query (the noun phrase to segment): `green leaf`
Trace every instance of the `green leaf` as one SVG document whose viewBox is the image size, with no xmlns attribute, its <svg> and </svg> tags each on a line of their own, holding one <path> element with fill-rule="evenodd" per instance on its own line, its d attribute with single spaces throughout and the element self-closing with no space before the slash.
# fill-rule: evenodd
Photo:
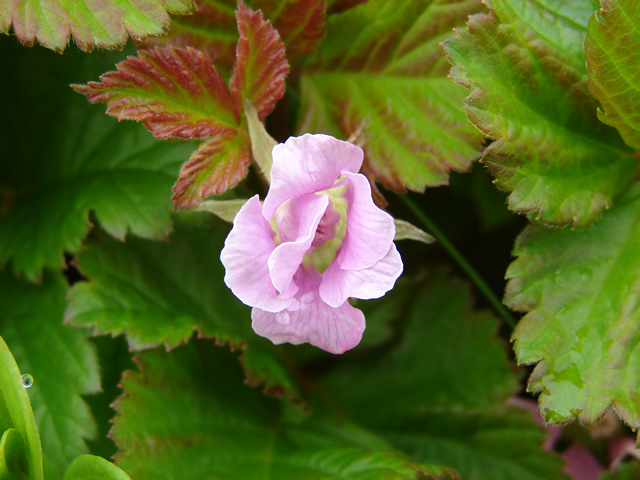
<svg viewBox="0 0 640 480">
<path fill-rule="evenodd" d="M 398 3 L 384 0 L 373 0 L 328 18 L 327 37 L 305 68 L 301 81 L 302 91 L 299 132 L 321 132 L 347 138 L 362 128 L 360 138 L 366 156 L 362 171 L 368 176 L 397 191 L 408 189 L 422 191 L 424 187 L 447 184 L 450 170 L 467 171 L 480 151 L 482 138 L 465 117 L 461 104 L 465 94 L 464 90 L 446 79 L 446 62 L 438 42 L 445 39 L 452 27 L 462 23 L 466 16 L 481 9 L 481 2 L 476 0 L 409 0 Z"/>
<path fill-rule="evenodd" d="M 78 456 L 71 464 L 65 473 L 64 480 L 130 480 L 130 477 L 123 471 L 112 463 L 100 457 L 87 454 Z"/>
<path fill-rule="evenodd" d="M 600 102 L 604 110 L 598 110 L 598 118 L 606 124 L 617 128 L 627 144 L 636 150 L 640 150 L 640 79 L 637 72 L 640 61 L 640 4 L 632 0 L 602 0 L 602 10 L 590 18 L 585 47 L 585 56 L 589 72 L 589 89 Z"/>
<path fill-rule="evenodd" d="M 81 249 L 83 239 L 90 228 L 89 212 L 93 211 L 97 219 L 111 235 L 123 240 L 127 232 L 146 237 L 160 239 L 166 237 L 171 229 L 170 189 L 181 163 L 193 148 L 191 144 L 158 142 L 140 126 L 126 123 L 121 124 L 103 115 L 100 108 L 88 105 L 67 86 L 69 82 L 105 69 L 117 55 L 97 52 L 89 56 L 69 51 L 63 57 L 45 49 L 26 49 L 4 36 L 0 40 L 0 56 L 14 66 L 11 75 L 2 76 L 2 91 L 13 93 L 3 97 L 7 109 L 13 114 L 0 117 L 0 142 L 4 161 L 0 163 L 0 266 L 12 259 L 14 271 L 31 279 L 38 279 L 42 267 L 61 268 L 64 264 L 63 252 L 76 253 Z"/>
<path fill-rule="evenodd" d="M 596 104 L 587 87 L 587 73 L 582 52 L 587 22 L 595 7 L 593 0 L 578 0 L 570 2 L 527 0 L 493 0 L 491 4 L 492 14 L 478 14 L 470 17 L 467 28 L 456 29 L 456 34 L 443 45 L 453 65 L 451 77 L 462 85 L 472 90 L 465 103 L 468 118 L 487 136 L 495 140 L 485 151 L 482 161 L 493 173 L 500 188 L 512 192 L 509 198 L 509 209 L 521 213 L 532 213 L 537 220 L 552 225 L 569 225 L 578 229 L 587 227 L 605 210 L 611 206 L 614 198 L 628 187 L 636 175 L 638 162 L 615 130 L 602 124 L 596 116 Z"/>
<path fill-rule="evenodd" d="M 640 478 L 640 463 L 636 460 L 630 460 L 632 461 L 619 464 L 616 470 L 612 472 L 611 471 L 605 472 L 601 474 L 601 480 L 634 480 Z"/>
<path fill-rule="evenodd" d="M 7 0 L 0 3 L 0 33 L 10 34 L 11 26 L 19 40 L 28 46 L 32 46 L 36 40 L 46 47 L 60 52 L 64 50 L 72 34 L 78 46 L 86 52 L 90 52 L 94 47 L 117 48 L 124 45 L 129 35 L 135 39 L 143 39 L 150 35 L 162 35 L 168 28 L 170 19 L 169 14 L 176 15 L 185 14 L 192 10 L 194 3 L 190 0 L 135 0 L 124 2 L 105 2 L 97 0 L 85 0 L 79 4 L 73 0 Z"/>
<path fill-rule="evenodd" d="M 529 226 L 517 239 L 513 254 L 518 257 L 508 269 L 505 302 L 510 308 L 527 313 L 514 332 L 513 339 L 518 362 L 522 364 L 537 364 L 529 381 L 529 391 L 540 393 L 539 401 L 542 413 L 547 423 L 562 423 L 577 417 L 583 423 L 594 424 L 611 404 L 622 419 L 634 428 L 640 427 L 640 400 L 637 393 L 640 388 L 640 358 L 636 345 L 640 341 L 638 304 L 639 294 L 637 286 L 640 269 L 640 250 L 637 239 L 640 234 L 640 184 L 635 184 L 610 212 L 585 231 L 551 230 L 538 226 Z"/>
<path fill-rule="evenodd" d="M 428 282 L 413 282 L 405 284 L 409 300 L 387 316 L 402 322 L 402 333 L 396 342 L 377 352 L 375 362 L 359 362 L 339 366 L 329 375 L 324 384 L 333 401 L 345 410 L 349 418 L 376 432 L 420 462 L 444 464 L 457 469 L 465 480 L 490 478 L 495 479 L 562 479 L 560 459 L 540 447 L 547 436 L 534 420 L 529 412 L 505 405 L 505 400 L 518 391 L 518 376 L 508 364 L 503 346 L 495 336 L 497 320 L 487 312 L 471 311 L 472 300 L 467 285 L 440 272 L 435 272 Z M 399 295 L 395 288 L 390 294 Z"/>
<path fill-rule="evenodd" d="M 22 437 L 19 431 L 14 428 L 10 428 L 5 431 L 0 439 L 0 479 L 5 480 L 23 480 L 27 478 L 23 472 L 20 464 L 22 451 L 24 445 Z"/>
<path fill-rule="evenodd" d="M 7 456 L 3 462 L 10 474 L 14 475 L 16 455 L 20 455 L 19 464 L 20 470 L 25 472 L 31 480 L 43 480 L 43 465 L 42 450 L 38 430 L 27 392 L 22 383 L 20 370 L 4 339 L 0 335 L 0 431 L 3 431 L 0 453 Z M 20 436 L 20 448 L 18 453 L 18 439 L 14 431 Z"/>
<path fill-rule="evenodd" d="M 206 342 L 194 341 L 169 353 L 156 350 L 138 355 L 139 372 L 126 372 L 122 383 L 126 393 L 114 405 L 117 411 L 112 434 L 122 451 L 118 458 L 118 465 L 127 470 L 136 479 L 243 479 L 257 478 L 326 480 L 349 479 L 416 479 L 422 474 L 451 479 L 449 472 L 437 467 L 426 467 L 410 461 L 393 451 L 382 440 L 348 423 L 324 418 L 305 418 L 297 409 L 242 385 L 242 374 L 233 355 Z"/>
<path fill-rule="evenodd" d="M 179 46 L 190 45 L 204 51 L 222 71 L 230 71 L 236 59 L 236 46 L 238 39 L 237 23 L 234 11 L 237 6 L 237 0 L 201 0 L 194 14 L 173 19 L 168 34 L 162 37 L 148 38 L 144 45 L 170 45 Z M 325 33 L 325 0 L 249 0 L 244 3 L 252 9 L 262 11 L 264 18 L 269 20 L 284 42 L 288 61 L 296 65 L 302 57 L 314 51 Z"/>
<path fill-rule="evenodd" d="M 223 243 L 230 226 L 206 214 L 200 214 L 201 223 L 193 226 L 180 225 L 167 244 L 132 238 L 121 244 L 103 235 L 90 242 L 88 250 L 77 258 L 76 264 L 89 278 L 91 282 L 78 282 L 71 288 L 69 305 L 65 315 L 66 323 L 92 327 L 98 333 L 115 335 L 126 333 L 131 350 L 139 350 L 161 345 L 172 348 L 188 340 L 196 329 L 202 335 L 215 338 L 220 342 L 228 342 L 233 348 L 243 348 L 243 360 L 250 383 L 264 383 L 267 390 L 295 399 L 299 397 L 295 385 L 275 353 L 279 351 L 267 340 L 257 336 L 250 327 L 250 309 L 242 304 L 223 283 L 224 270 L 219 258 Z"/>
<path fill-rule="evenodd" d="M 66 303 L 67 284 L 62 274 L 45 275 L 42 287 L 14 279 L 8 272 L 0 274 L 0 302 L 3 306 L 0 328 L 22 371 L 33 376 L 33 385 L 28 389 L 37 423 L 44 454 L 57 477 L 61 478 L 69 463 L 78 455 L 88 451 L 85 440 L 95 438 L 95 426 L 90 410 L 81 396 L 100 391 L 100 381 L 97 358 L 94 350 L 82 330 L 62 325 L 62 321 Z"/>
</svg>

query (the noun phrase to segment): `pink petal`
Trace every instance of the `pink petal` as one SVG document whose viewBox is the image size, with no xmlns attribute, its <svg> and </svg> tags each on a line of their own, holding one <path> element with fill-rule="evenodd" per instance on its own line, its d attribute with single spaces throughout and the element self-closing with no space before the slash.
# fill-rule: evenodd
<svg viewBox="0 0 640 480">
<path fill-rule="evenodd" d="M 288 289 L 302 262 L 303 256 L 311 246 L 319 223 L 329 204 L 328 194 L 320 196 L 313 194 L 307 194 L 292 199 L 284 205 L 277 213 L 278 230 L 286 241 L 275 248 L 268 259 L 268 266 L 272 282 L 277 291 L 281 293 Z"/>
<path fill-rule="evenodd" d="M 333 262 L 323 274 L 322 283 L 319 288 L 319 294 L 323 301 L 334 307 L 341 305 L 350 297 L 365 299 L 379 298 L 392 289 L 397 279 L 403 271 L 403 265 L 402 260 L 393 242 L 387 254 L 382 260 L 368 268 L 360 270 L 344 270 L 339 267 L 338 262 Z"/>
<path fill-rule="evenodd" d="M 363 151 L 357 146 L 327 135 L 316 135 L 306 134 L 300 137 L 291 137 L 283 144 L 276 145 L 273 149 L 273 165 L 271 171 L 271 186 L 264 203 L 264 214 L 266 219 L 271 219 L 279 206 L 288 199 L 301 194 L 317 192 L 331 188 L 343 171 L 356 172 L 360 169 L 363 161 Z"/>
<path fill-rule="evenodd" d="M 345 196 L 349 205 L 347 221 L 347 231 L 342 248 L 336 259 L 342 269 L 361 270 L 372 266 L 386 256 L 395 236 L 395 225 L 392 217 L 373 203 L 369 181 L 361 174 L 356 174 L 348 172 L 342 172 L 348 182 Z"/>
<path fill-rule="evenodd" d="M 298 273 L 296 279 L 301 280 L 301 291 L 305 293 L 299 297 L 300 301 L 295 311 L 286 310 L 277 314 L 257 308 L 252 309 L 252 327 L 257 334 L 269 339 L 275 344 L 287 342 L 294 344 L 298 344 L 307 342 L 331 353 L 337 354 L 342 353 L 354 347 L 360 342 L 365 326 L 365 319 L 363 313 L 346 302 L 338 308 L 331 307 L 321 300 L 317 291 L 321 277 L 317 272 L 309 273 L 300 268 L 304 272 L 302 280 Z"/>
<path fill-rule="evenodd" d="M 258 194 L 245 203 L 234 219 L 234 226 L 226 240 L 225 245 L 221 253 L 221 259 L 226 271 L 224 279 L 225 283 L 242 302 L 250 306 L 257 307 L 268 311 L 276 312 L 284 309 L 291 304 L 291 299 L 282 299 L 277 296 L 276 291 L 271 282 L 268 266 L 268 260 L 276 246 L 273 239 L 274 234 L 270 224 L 264 219 Z"/>
</svg>

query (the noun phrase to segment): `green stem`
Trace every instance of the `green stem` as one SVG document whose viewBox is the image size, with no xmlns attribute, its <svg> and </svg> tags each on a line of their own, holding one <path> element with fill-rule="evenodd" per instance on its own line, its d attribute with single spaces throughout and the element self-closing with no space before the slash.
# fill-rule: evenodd
<svg viewBox="0 0 640 480">
<path fill-rule="evenodd" d="M 516 327 L 516 321 L 508 310 L 496 296 L 491 289 L 471 265 L 427 215 L 410 199 L 408 195 L 396 195 L 422 223 L 426 228 L 429 233 L 433 235 L 436 239 L 448 252 L 499 314 L 512 329 Z"/>
</svg>

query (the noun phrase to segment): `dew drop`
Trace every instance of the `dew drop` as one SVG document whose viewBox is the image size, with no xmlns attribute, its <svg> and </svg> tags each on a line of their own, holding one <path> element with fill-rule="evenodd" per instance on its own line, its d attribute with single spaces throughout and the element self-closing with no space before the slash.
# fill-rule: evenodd
<svg viewBox="0 0 640 480">
<path fill-rule="evenodd" d="M 29 374 L 23 374 L 21 377 L 21 381 L 24 388 L 30 388 L 33 384 L 34 381 L 32 376 Z"/>
</svg>

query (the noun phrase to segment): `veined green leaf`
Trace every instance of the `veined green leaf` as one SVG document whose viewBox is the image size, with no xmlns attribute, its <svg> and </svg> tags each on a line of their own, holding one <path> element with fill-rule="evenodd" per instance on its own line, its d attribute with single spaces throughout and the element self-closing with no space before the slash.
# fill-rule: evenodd
<svg viewBox="0 0 640 480">
<path fill-rule="evenodd" d="M 133 0 L 125 2 L 105 2 L 98 0 L 84 0 L 80 2 L 73 0 L 6 0 L 0 3 L 0 33 L 10 34 L 11 26 L 19 40 L 28 46 L 32 46 L 36 40 L 46 47 L 61 52 L 65 49 L 71 35 L 82 50 L 89 52 L 95 47 L 112 48 L 123 47 L 129 35 L 135 39 L 143 39 L 150 35 L 161 35 L 168 29 L 170 19 L 169 14 L 176 15 L 185 14 L 193 9 L 193 2 L 189 0 Z"/>
<path fill-rule="evenodd" d="M 549 480 L 566 478 L 559 472 L 562 466 L 560 459 L 541 447 L 546 435 L 528 412 L 506 405 L 506 399 L 518 391 L 518 375 L 509 367 L 503 347 L 495 336 L 497 321 L 487 312 L 471 311 L 472 300 L 466 285 L 437 271 L 427 283 L 413 282 L 399 286 L 387 295 L 404 295 L 397 288 L 409 289 L 408 301 L 387 316 L 402 322 L 402 335 L 392 348 L 377 354 L 375 362 L 338 366 L 328 377 L 324 384 L 333 402 L 345 409 L 349 418 L 378 433 L 420 462 L 444 464 L 456 469 L 464 480 L 505 479 Z"/>
<path fill-rule="evenodd" d="M 31 375 L 33 383 L 28 390 L 37 424 L 44 455 L 57 478 L 61 478 L 69 464 L 80 454 L 89 452 L 85 440 L 95 438 L 95 425 L 90 410 L 81 396 L 100 391 L 100 379 L 96 355 L 83 330 L 62 325 L 66 302 L 67 284 L 62 274 L 45 274 L 42 287 L 14 278 L 8 271 L 0 275 L 0 303 L 3 307 L 0 319 L 0 331 L 11 349 L 22 372 Z"/>
<path fill-rule="evenodd" d="M 298 132 L 322 132 L 345 138 L 362 129 L 358 139 L 366 154 L 363 173 L 390 188 L 400 192 L 408 188 L 419 192 L 426 186 L 447 184 L 450 170 L 467 171 L 479 154 L 482 138 L 465 117 L 461 104 L 465 91 L 446 79 L 446 62 L 439 43 L 446 38 L 452 27 L 463 23 L 468 14 L 478 12 L 482 2 L 474 0 L 409 0 L 398 3 L 384 0 L 373 0 L 328 18 L 328 36 L 307 64 L 302 79 L 302 101 Z"/>
<path fill-rule="evenodd" d="M 233 347 L 242 348 L 249 383 L 265 383 L 265 389 L 296 399 L 300 396 L 287 371 L 278 358 L 275 347 L 267 340 L 257 336 L 251 329 L 250 309 L 239 302 L 223 282 L 224 271 L 219 256 L 230 225 L 203 213 L 196 217 L 210 221 L 193 226 L 182 225 L 171 237 L 169 243 L 160 243 L 131 238 L 125 243 L 119 243 L 103 235 L 92 241 L 87 251 L 78 257 L 76 263 L 89 278 L 90 282 L 79 282 L 72 287 L 66 318 L 67 323 L 92 327 L 97 333 L 114 335 L 125 333 L 132 350 L 139 350 L 161 345 L 172 348 L 188 340 L 196 329 L 203 336 L 214 337 L 220 342 L 227 342 Z"/>
<path fill-rule="evenodd" d="M 432 478 L 454 479 L 452 472 L 438 467 L 424 466 L 406 459 L 382 440 L 348 422 L 327 418 L 306 417 L 295 408 L 242 385 L 242 374 L 232 354 L 214 346 L 210 342 L 194 341 L 169 353 L 157 350 L 138 355 L 139 372 L 126 372 L 122 383 L 126 393 L 114 405 L 117 411 L 112 435 L 122 450 L 116 462 L 138 480 L 176 478 L 233 480 L 263 478 L 286 480 L 362 480 L 366 479 L 413 480 L 423 474 Z"/>
<path fill-rule="evenodd" d="M 578 229 L 587 227 L 605 210 L 611 206 L 614 198 L 629 186 L 637 172 L 637 160 L 615 130 L 602 124 L 596 116 L 597 105 L 587 88 L 587 73 L 582 52 L 588 18 L 595 8 L 594 0 L 576 0 L 569 2 L 557 0 L 491 0 L 491 15 L 479 14 L 470 17 L 467 28 L 456 29 L 456 34 L 443 44 L 453 65 L 451 77 L 472 91 L 465 101 L 467 115 L 478 128 L 495 141 L 486 150 L 482 161 L 490 168 L 500 188 L 512 192 L 509 198 L 509 208 L 519 213 L 532 213 L 538 221 L 553 225 L 569 225 Z"/>
<path fill-rule="evenodd" d="M 576 418 L 587 424 L 594 424 L 611 405 L 623 420 L 634 428 L 640 427 L 640 353 L 636 347 L 640 339 L 639 287 L 640 251 L 637 240 L 640 233 L 640 185 L 636 184 L 618 202 L 616 206 L 588 229 L 581 232 L 565 230 L 551 230 L 538 226 L 529 226 L 517 240 L 513 253 L 518 257 L 509 268 L 507 274 L 508 282 L 505 303 L 513 309 L 527 313 L 513 333 L 514 347 L 518 361 L 523 364 L 537 364 L 529 381 L 529 391 L 540 393 L 540 407 L 545 420 L 550 423 L 561 423 Z"/>
<path fill-rule="evenodd" d="M 598 118 L 606 124 L 617 128 L 627 144 L 636 150 L 640 150 L 640 3 L 633 0 L 602 0 L 602 9 L 590 19 L 585 46 L 585 56 L 589 72 L 589 89 L 602 105 L 604 111 L 598 111 Z"/>
<path fill-rule="evenodd" d="M 80 80 L 112 65 L 117 54 L 69 52 L 62 56 L 44 49 L 27 49 L 3 36 L 0 40 L 0 56 L 13 65 L 12 75 L 0 75 L 1 88 L 7 110 L 13 113 L 0 117 L 0 139 L 3 160 L 0 164 L 0 266 L 11 259 L 14 272 L 37 280 L 43 267 L 60 268 L 64 265 L 63 252 L 76 253 L 81 249 L 83 239 L 90 228 L 89 215 L 90 210 L 108 233 L 122 240 L 128 232 L 148 238 L 164 239 L 171 230 L 171 186 L 178 172 L 180 164 L 194 148 L 193 144 L 160 142 L 138 125 L 118 122 L 105 116 L 99 107 L 89 105 L 67 86 L 72 79 Z"/>
</svg>

